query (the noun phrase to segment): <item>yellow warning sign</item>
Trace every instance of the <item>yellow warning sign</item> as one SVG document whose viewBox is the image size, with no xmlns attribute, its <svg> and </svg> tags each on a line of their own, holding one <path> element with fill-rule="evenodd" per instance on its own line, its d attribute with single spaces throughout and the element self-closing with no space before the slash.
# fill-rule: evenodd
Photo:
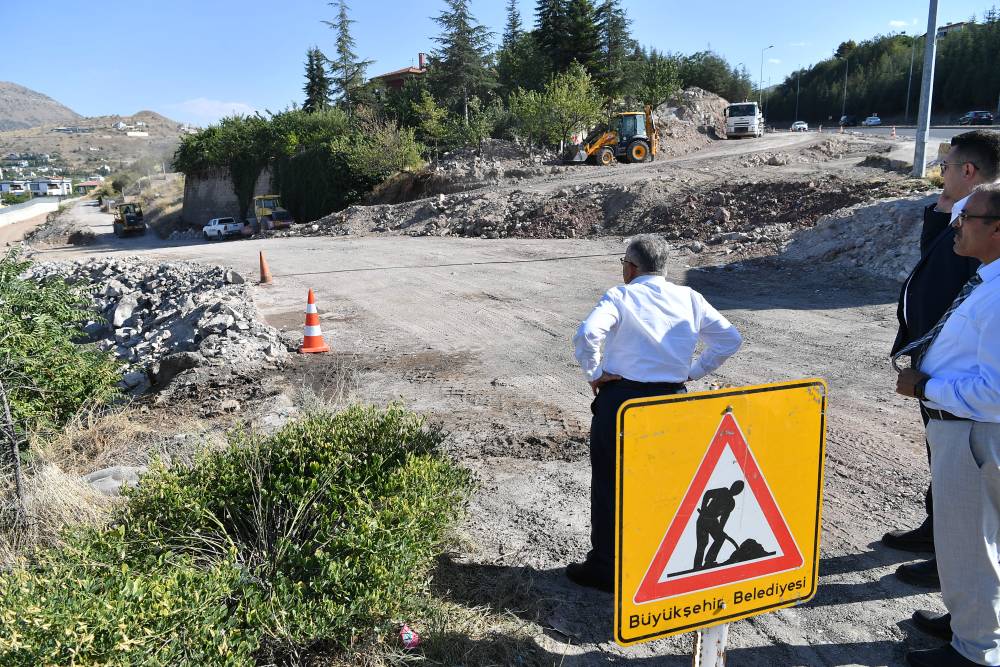
<svg viewBox="0 0 1000 667">
<path fill-rule="evenodd" d="M 739 619 L 804 602 L 815 593 L 818 566 L 825 435 L 826 384 L 821 380 L 808 380 L 633 400 L 624 404 L 618 412 L 615 615 L 615 640 L 623 646 Z"/>
</svg>

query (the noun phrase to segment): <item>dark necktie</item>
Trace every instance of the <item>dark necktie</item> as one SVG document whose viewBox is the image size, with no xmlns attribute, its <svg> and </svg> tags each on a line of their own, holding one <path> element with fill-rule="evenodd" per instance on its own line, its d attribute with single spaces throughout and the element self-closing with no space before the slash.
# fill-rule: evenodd
<svg viewBox="0 0 1000 667">
<path fill-rule="evenodd" d="M 898 364 L 898 358 L 903 355 L 908 354 L 915 360 L 921 356 L 930 346 L 942 329 L 952 313 L 957 309 L 978 285 L 982 283 L 982 277 L 977 273 L 969 279 L 948 309 L 930 331 L 920 338 L 907 345 L 892 356 L 893 367 L 898 371 L 902 370 Z"/>
</svg>

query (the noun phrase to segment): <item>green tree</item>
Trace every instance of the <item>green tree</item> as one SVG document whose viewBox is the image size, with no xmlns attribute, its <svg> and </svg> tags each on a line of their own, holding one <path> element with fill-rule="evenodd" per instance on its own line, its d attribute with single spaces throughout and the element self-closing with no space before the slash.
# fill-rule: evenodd
<svg viewBox="0 0 1000 667">
<path fill-rule="evenodd" d="M 539 52 L 545 61 L 548 72 L 560 72 L 568 63 L 565 53 L 566 42 L 565 37 L 567 26 L 567 15 L 566 0 L 537 0 L 536 7 L 536 24 L 535 37 Z"/>
<path fill-rule="evenodd" d="M 331 94 L 331 80 L 326 71 L 326 58 L 317 46 L 307 50 L 306 73 L 306 83 L 304 87 L 305 99 L 302 108 L 309 113 L 326 109 L 329 105 Z"/>
<path fill-rule="evenodd" d="M 588 129 L 604 116 L 602 101 L 592 83 L 591 76 L 581 64 L 573 62 L 566 72 L 556 75 L 545 90 L 544 99 L 550 120 L 549 131 L 549 138 L 552 143 L 558 143 L 561 151 L 565 140 L 576 130 Z"/>
<path fill-rule="evenodd" d="M 330 63 L 333 74 L 333 81 L 340 103 L 350 112 L 353 100 L 352 95 L 355 89 L 361 87 L 365 81 L 365 72 L 367 68 L 373 61 L 369 60 L 359 60 L 355 52 L 356 44 L 351 34 L 350 25 L 356 21 L 349 18 L 349 8 L 345 0 L 339 0 L 335 3 L 327 3 L 337 8 L 338 14 L 334 21 L 323 21 L 336 32 L 336 57 Z"/>
<path fill-rule="evenodd" d="M 431 67 L 429 72 L 436 97 L 459 108 L 465 123 L 469 121 L 469 98 L 475 94 L 495 87 L 495 76 L 488 66 L 488 51 L 491 34 L 485 27 L 476 23 L 468 8 L 468 0 L 445 0 L 448 9 L 433 19 L 441 28 L 441 34 L 434 39 L 440 47 L 432 55 Z"/>
<path fill-rule="evenodd" d="M 850 53 L 857 48 L 857 44 L 852 40 L 848 40 L 840 44 L 836 50 L 835 55 L 838 58 L 843 58 L 850 55 Z"/>
<path fill-rule="evenodd" d="M 653 50 L 648 59 L 643 65 L 639 89 L 637 93 L 638 100 L 641 104 L 650 105 L 654 108 L 662 104 L 675 94 L 680 87 L 679 67 L 676 61 Z"/>
<path fill-rule="evenodd" d="M 417 122 L 416 129 L 419 140 L 431 148 L 435 157 L 441 144 L 448 132 L 448 110 L 439 105 L 428 91 L 424 90 L 419 101 L 412 103 L 413 115 Z"/>
<path fill-rule="evenodd" d="M 629 20 L 619 0 L 606 0 L 598 7 L 596 15 L 602 50 L 600 68 L 595 77 L 600 92 L 609 100 L 621 99 L 626 95 L 628 75 L 627 66 L 629 55 L 636 45 L 629 33 Z"/>
<path fill-rule="evenodd" d="M 583 66 L 593 76 L 600 72 L 602 59 L 601 40 L 599 30 L 598 14 L 592 0 L 567 0 L 565 8 L 565 30 L 562 34 L 564 43 L 562 50 L 562 59 L 560 71 L 574 61 Z"/>
<path fill-rule="evenodd" d="M 543 141 L 550 132 L 550 117 L 544 93 L 538 91 L 519 88 L 511 94 L 509 101 L 509 110 L 519 134 L 528 144 L 529 148 Z"/>
</svg>

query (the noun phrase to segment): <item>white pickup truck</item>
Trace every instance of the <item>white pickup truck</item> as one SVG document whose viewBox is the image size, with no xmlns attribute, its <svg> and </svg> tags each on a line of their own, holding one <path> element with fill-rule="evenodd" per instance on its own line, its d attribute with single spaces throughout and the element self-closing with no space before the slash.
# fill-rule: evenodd
<svg viewBox="0 0 1000 667">
<path fill-rule="evenodd" d="M 233 236 L 237 236 L 246 235 L 248 229 L 244 222 L 237 222 L 233 217 L 224 217 L 210 220 L 208 224 L 203 227 L 203 235 L 206 240 L 219 240 Z"/>
</svg>

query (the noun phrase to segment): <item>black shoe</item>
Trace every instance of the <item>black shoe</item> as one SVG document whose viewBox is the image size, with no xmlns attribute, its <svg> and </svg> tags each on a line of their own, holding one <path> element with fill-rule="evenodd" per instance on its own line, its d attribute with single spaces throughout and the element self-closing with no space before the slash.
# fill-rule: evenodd
<svg viewBox="0 0 1000 667">
<path fill-rule="evenodd" d="M 610 575 L 603 575 L 599 574 L 596 567 L 586 561 L 581 563 L 571 563 L 566 568 L 566 576 L 574 583 L 581 586 L 592 588 L 609 593 L 613 592 L 613 582 Z"/>
<path fill-rule="evenodd" d="M 903 530 L 896 530 L 886 533 L 881 540 L 882 544 L 888 547 L 895 549 L 910 552 L 925 553 L 934 553 L 934 548 L 932 531 L 925 529 L 923 525 L 915 529 L 907 531 Z"/>
<path fill-rule="evenodd" d="M 902 581 L 912 585 L 936 590 L 940 590 L 940 582 L 936 565 L 936 559 L 932 559 L 899 566 L 896 571 L 896 576 Z"/>
<path fill-rule="evenodd" d="M 913 667 L 976 667 L 979 663 L 969 660 L 960 654 L 949 644 L 935 649 L 912 651 L 906 654 L 907 663 Z"/>
<path fill-rule="evenodd" d="M 951 616 L 949 613 L 940 613 L 923 610 L 916 610 L 912 616 L 912 620 L 919 629 L 927 633 L 948 641 L 952 640 L 952 632 L 950 624 Z"/>
</svg>

